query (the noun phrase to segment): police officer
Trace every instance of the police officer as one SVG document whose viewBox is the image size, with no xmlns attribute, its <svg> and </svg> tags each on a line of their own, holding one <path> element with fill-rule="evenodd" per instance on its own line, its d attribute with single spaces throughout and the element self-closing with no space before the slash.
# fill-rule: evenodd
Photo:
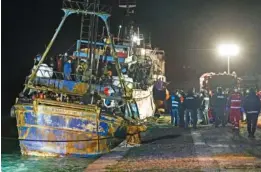
<svg viewBox="0 0 261 172">
<path fill-rule="evenodd" d="M 221 87 L 218 87 L 217 90 L 217 94 L 213 95 L 211 99 L 211 103 L 214 111 L 215 117 L 215 127 L 218 127 L 221 121 L 222 126 L 224 127 L 226 123 L 225 120 L 225 112 L 227 100 L 227 98 L 223 93 L 223 91 Z"/>
<path fill-rule="evenodd" d="M 249 135 L 248 136 L 249 138 L 253 138 L 255 137 L 254 134 L 255 133 L 257 124 L 258 116 L 260 112 L 261 107 L 261 103 L 259 97 L 255 94 L 255 90 L 254 89 L 250 89 L 249 95 L 245 98 L 243 106 L 246 113 L 247 123 L 247 127 Z"/>
<path fill-rule="evenodd" d="M 230 122 L 231 122 L 233 126 L 233 130 L 234 129 L 239 131 L 239 122 L 241 117 L 242 109 L 242 97 L 238 89 L 236 88 L 235 88 L 228 101 L 228 107 L 230 110 Z"/>
<path fill-rule="evenodd" d="M 172 126 L 174 123 L 176 127 L 177 126 L 179 122 L 179 111 L 180 101 L 180 97 L 178 95 L 178 91 L 174 92 L 176 93 L 172 93 L 170 98 L 171 102 L 169 103 L 171 103 L 171 107 L 170 111 L 171 115 L 171 122 Z"/>
<path fill-rule="evenodd" d="M 197 110 L 199 107 L 199 101 L 197 97 L 195 95 L 195 91 L 196 90 L 193 89 L 189 90 L 187 95 L 184 100 L 184 107 L 186 112 L 185 117 L 185 128 L 189 127 L 188 126 L 189 120 L 189 115 L 191 116 L 193 123 L 193 128 L 196 129 L 197 123 Z"/>
</svg>

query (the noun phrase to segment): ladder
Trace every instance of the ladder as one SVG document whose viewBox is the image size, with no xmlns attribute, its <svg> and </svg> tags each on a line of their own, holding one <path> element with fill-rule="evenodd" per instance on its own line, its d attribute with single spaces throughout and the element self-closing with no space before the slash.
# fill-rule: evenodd
<svg viewBox="0 0 261 172">
<path fill-rule="evenodd" d="M 90 64 L 89 70 L 90 70 L 92 74 L 94 69 L 95 71 L 97 64 L 98 66 L 98 61 L 96 66 L 94 61 L 95 57 L 96 44 L 98 35 L 98 27 L 99 17 L 96 15 L 86 15 L 82 14 L 81 23 L 80 40 L 80 44 L 79 48 L 87 48 L 90 50 L 88 55 L 89 57 L 89 66 Z M 92 8 L 94 12 L 99 12 L 99 10 L 100 0 L 82 0 L 84 4 L 84 7 L 86 11 L 89 10 L 90 6 Z M 81 44 L 83 40 L 87 40 L 90 42 L 89 43 L 83 47 L 82 46 Z M 76 51 L 80 51 L 79 49 Z M 91 85 L 91 81 L 90 79 L 90 83 Z"/>
<path fill-rule="evenodd" d="M 82 14 L 81 23 L 80 40 L 87 40 L 91 42 L 89 45 L 88 43 L 88 48 L 91 48 L 92 45 L 92 42 L 96 42 L 97 41 L 98 31 L 98 16 L 94 15 L 86 15 Z M 84 3 L 84 7 L 86 11 L 87 11 L 90 6 L 93 6 L 94 12 L 99 11 L 99 6 L 100 0 L 82 0 Z"/>
</svg>

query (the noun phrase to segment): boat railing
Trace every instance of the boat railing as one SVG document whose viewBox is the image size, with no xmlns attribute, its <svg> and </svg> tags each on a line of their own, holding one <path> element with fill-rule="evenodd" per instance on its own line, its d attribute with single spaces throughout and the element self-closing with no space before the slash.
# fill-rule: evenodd
<svg viewBox="0 0 261 172">
<path fill-rule="evenodd" d="M 34 82 L 34 86 L 41 86 L 59 89 L 55 91 L 58 91 L 60 88 L 62 83 L 59 81 L 70 81 L 78 83 L 90 83 L 90 79 L 92 84 L 97 85 L 101 85 L 96 87 L 96 91 L 99 93 L 104 92 L 104 87 L 109 87 L 113 88 L 118 87 L 116 88 L 120 89 L 120 84 L 117 79 L 115 81 L 115 77 L 106 76 L 102 77 L 99 77 L 99 78 L 94 75 L 86 75 L 74 73 L 68 74 L 67 75 L 62 72 L 54 71 L 50 69 L 43 69 L 39 68 L 36 75 L 37 76 Z M 130 89 L 141 88 L 140 83 L 135 82 L 126 80 L 125 82 L 126 84 Z M 35 88 L 40 89 L 39 87 L 35 87 Z M 27 80 L 24 82 L 27 83 Z"/>
<path fill-rule="evenodd" d="M 78 11 L 87 11 L 99 13 L 105 13 L 110 14 L 111 12 L 111 7 L 106 5 L 103 5 L 95 3 L 87 3 L 84 1 L 78 1 L 68 0 L 64 0 L 63 3 L 63 7 L 61 8 L 66 9 L 72 10 L 77 12 Z"/>
<path fill-rule="evenodd" d="M 39 68 L 36 75 L 39 78 L 46 78 L 53 79 L 68 80 L 73 80 L 77 81 L 78 79 L 76 78 L 82 78 L 84 75 L 72 73 L 66 76 L 63 72 L 54 71 L 49 69 L 43 69 Z"/>
<path fill-rule="evenodd" d="M 49 69 L 43 69 L 39 68 L 36 75 L 38 77 L 36 78 L 51 79 L 64 80 L 71 81 L 87 83 L 89 83 L 90 80 L 92 80 L 92 83 L 97 84 L 102 84 L 110 85 L 111 82 L 112 84 L 112 78 L 108 76 L 109 77 L 99 77 L 100 78 L 99 80 L 97 79 L 99 78 L 94 75 L 89 73 L 85 75 L 84 74 L 74 73 L 66 74 L 63 72 L 54 71 Z M 97 81 L 94 81 L 95 80 Z"/>
</svg>

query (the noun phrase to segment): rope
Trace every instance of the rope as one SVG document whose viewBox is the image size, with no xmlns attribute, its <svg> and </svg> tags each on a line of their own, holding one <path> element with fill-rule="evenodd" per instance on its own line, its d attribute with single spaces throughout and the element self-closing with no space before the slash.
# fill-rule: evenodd
<svg viewBox="0 0 261 172">
<path fill-rule="evenodd" d="M 116 136 L 118 137 L 107 137 L 96 139 L 79 140 L 40 140 L 26 139 L 22 139 L 10 137 L 1 137 L 1 139 L 12 140 L 26 141 L 41 142 L 83 142 L 99 140 L 112 139 L 126 139 L 126 137 L 122 137 Z M 132 136 L 136 134 L 139 134 L 139 132 L 131 134 L 127 134 L 128 136 Z"/>
<path fill-rule="evenodd" d="M 68 52 L 74 47 L 76 43 L 75 43 L 65 52 Z"/>
<path fill-rule="evenodd" d="M 91 141 L 100 140 L 111 139 L 115 138 L 117 139 L 121 139 L 117 137 L 107 137 L 98 139 L 94 139 L 80 140 L 41 140 L 25 139 L 13 138 L 9 137 L 11 138 L 7 137 L 1 137 L 1 139 L 12 140 L 27 141 L 42 142 L 76 142 Z M 121 140 L 123 138 L 122 136 Z"/>
</svg>

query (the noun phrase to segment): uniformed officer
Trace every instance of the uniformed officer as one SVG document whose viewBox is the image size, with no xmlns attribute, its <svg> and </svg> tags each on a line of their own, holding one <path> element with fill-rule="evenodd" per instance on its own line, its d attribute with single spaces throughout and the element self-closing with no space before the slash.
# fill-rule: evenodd
<svg viewBox="0 0 261 172">
<path fill-rule="evenodd" d="M 227 97 L 223 94 L 223 91 L 221 87 L 217 88 L 217 94 L 213 95 L 211 99 L 211 105 L 212 105 L 215 116 L 215 127 L 218 127 L 220 123 L 221 123 L 223 127 L 224 127 L 226 123 L 225 118 L 225 113 L 227 101 Z"/>
<path fill-rule="evenodd" d="M 249 95 L 245 98 L 243 106 L 246 113 L 247 122 L 247 126 L 248 132 L 249 133 L 248 137 L 252 138 L 256 137 L 254 135 L 255 133 L 257 124 L 258 116 L 260 112 L 261 107 L 261 103 L 259 98 L 256 94 L 254 89 L 251 89 Z"/>
<path fill-rule="evenodd" d="M 197 119 L 197 110 L 199 107 L 199 101 L 195 94 L 195 90 L 194 89 L 190 89 L 192 90 L 189 90 L 187 95 L 184 100 L 185 116 L 185 128 L 187 128 L 189 123 L 189 116 L 191 116 L 193 123 L 193 128 L 196 129 L 198 117 Z"/>
</svg>

